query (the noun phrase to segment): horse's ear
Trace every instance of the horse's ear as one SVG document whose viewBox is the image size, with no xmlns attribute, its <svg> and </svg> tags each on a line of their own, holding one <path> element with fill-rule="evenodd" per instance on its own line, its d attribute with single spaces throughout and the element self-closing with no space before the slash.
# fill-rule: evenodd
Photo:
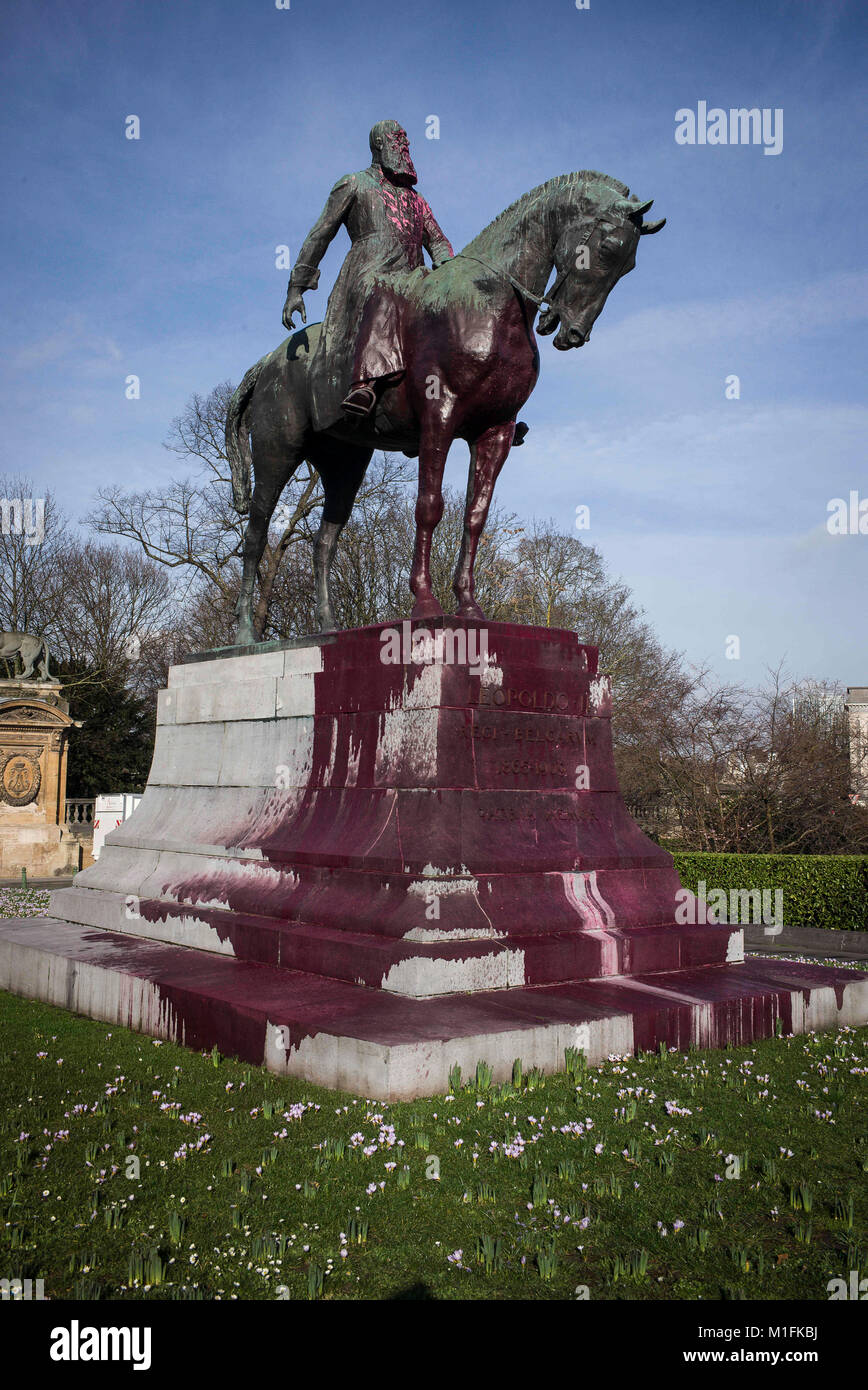
<svg viewBox="0 0 868 1390">
<path fill-rule="evenodd" d="M 666 217 L 658 220 L 645 224 L 640 227 L 640 235 L 654 234 L 660 231 L 666 224 Z"/>
<path fill-rule="evenodd" d="M 627 215 L 634 221 L 640 221 L 644 214 L 652 207 L 654 199 L 643 202 L 628 203 L 627 208 Z"/>
</svg>

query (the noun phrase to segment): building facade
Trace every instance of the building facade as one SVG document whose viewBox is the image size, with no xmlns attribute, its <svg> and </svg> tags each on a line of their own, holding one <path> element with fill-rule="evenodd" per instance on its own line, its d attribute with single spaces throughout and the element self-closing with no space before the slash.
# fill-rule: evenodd
<svg viewBox="0 0 868 1390">
<path fill-rule="evenodd" d="M 862 687 L 848 687 L 845 703 L 849 718 L 850 738 L 850 750 L 854 787 L 859 804 L 868 804 L 868 686 Z"/>
</svg>

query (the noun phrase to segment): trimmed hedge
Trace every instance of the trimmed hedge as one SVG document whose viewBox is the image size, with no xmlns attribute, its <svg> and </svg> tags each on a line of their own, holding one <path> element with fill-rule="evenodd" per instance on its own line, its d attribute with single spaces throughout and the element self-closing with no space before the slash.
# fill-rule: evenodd
<svg viewBox="0 0 868 1390">
<path fill-rule="evenodd" d="M 673 859 L 683 886 L 695 893 L 699 882 L 704 879 L 707 891 L 716 888 L 727 890 L 766 889 L 783 891 L 784 925 L 791 926 L 851 930 L 868 930 L 868 856 L 731 854 L 698 852 L 674 852 Z"/>
</svg>

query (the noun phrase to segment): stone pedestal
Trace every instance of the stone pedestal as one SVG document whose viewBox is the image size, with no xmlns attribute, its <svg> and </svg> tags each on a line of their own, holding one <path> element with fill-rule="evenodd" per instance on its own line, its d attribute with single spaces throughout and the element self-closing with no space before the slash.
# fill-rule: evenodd
<svg viewBox="0 0 868 1390">
<path fill-rule="evenodd" d="M 70 717 L 68 702 L 62 699 L 59 685 L 49 682 L 25 680 L 1 680 L 0 685 L 0 881 L 18 881 L 24 868 L 31 877 L 65 876 L 74 872 L 79 864 L 78 842 L 64 830 L 67 758 L 69 729 L 77 725 Z"/>
<path fill-rule="evenodd" d="M 744 961 L 740 928 L 683 925 L 672 858 L 641 833 L 620 799 L 612 754 L 609 681 L 597 672 L 597 653 L 570 632 L 448 620 L 397 632 L 379 627 L 193 658 L 173 670 L 161 698 L 154 763 L 141 805 L 106 841 L 98 862 L 52 898 L 53 923 L 0 927 L 0 984 L 195 1046 L 219 1050 L 318 1082 L 388 1099 L 443 1090 L 454 1062 L 469 1070 L 483 1057 L 503 1079 L 516 1058 L 550 1071 L 562 1065 L 565 1046 L 581 1046 L 591 1060 L 640 1047 L 732 1044 L 772 1034 L 779 1019 L 787 1031 L 868 1018 L 868 979 L 854 972 Z"/>
</svg>

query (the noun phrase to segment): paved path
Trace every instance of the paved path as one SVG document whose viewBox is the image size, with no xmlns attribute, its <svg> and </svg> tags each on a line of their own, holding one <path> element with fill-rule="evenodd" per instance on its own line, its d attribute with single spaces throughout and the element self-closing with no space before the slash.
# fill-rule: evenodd
<svg viewBox="0 0 868 1390">
<path fill-rule="evenodd" d="M 812 958 L 859 962 L 868 962 L 868 930 L 859 932 L 796 927 L 768 928 L 758 925 L 748 925 L 744 927 L 746 953 L 761 955 L 798 955 Z"/>
</svg>

